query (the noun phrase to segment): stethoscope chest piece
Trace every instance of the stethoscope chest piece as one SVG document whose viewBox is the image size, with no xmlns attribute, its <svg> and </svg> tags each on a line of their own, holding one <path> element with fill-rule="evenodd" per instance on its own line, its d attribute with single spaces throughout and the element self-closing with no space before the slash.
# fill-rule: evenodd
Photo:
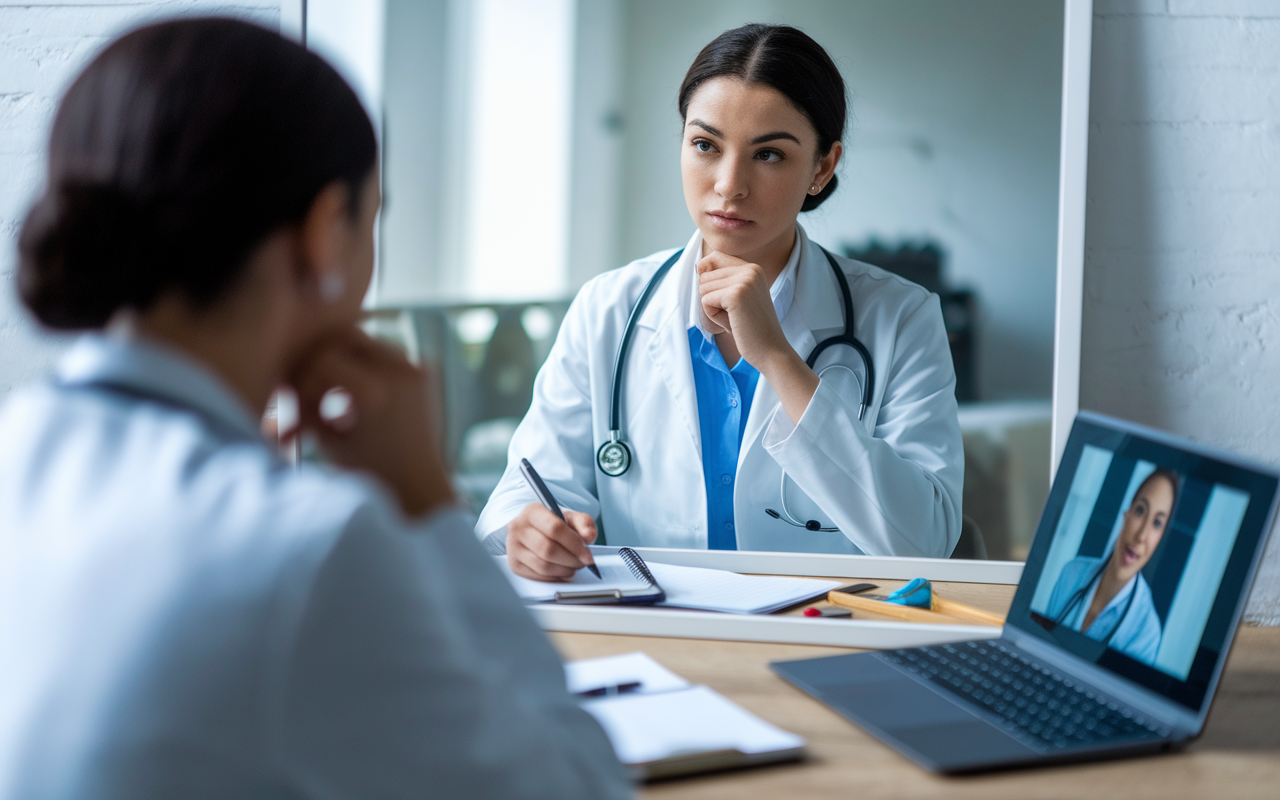
<svg viewBox="0 0 1280 800">
<path fill-rule="evenodd" d="M 619 439 L 615 431 L 610 440 L 601 445 L 597 453 L 597 463 L 602 472 L 611 477 L 618 477 L 627 472 L 632 464 L 632 457 L 629 447 Z"/>
</svg>

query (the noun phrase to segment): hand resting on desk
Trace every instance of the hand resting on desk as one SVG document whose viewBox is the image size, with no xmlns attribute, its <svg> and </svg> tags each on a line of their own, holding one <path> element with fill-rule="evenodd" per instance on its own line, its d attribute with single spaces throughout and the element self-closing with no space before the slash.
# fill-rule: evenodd
<svg viewBox="0 0 1280 800">
<path fill-rule="evenodd" d="M 506 544 L 509 564 L 515 575 L 539 581 L 563 581 L 572 578 L 576 571 L 594 560 L 587 546 L 596 540 L 598 534 L 594 520 L 589 514 L 563 509 L 565 522 L 538 502 L 526 506 L 520 514 L 508 524 Z"/>
</svg>

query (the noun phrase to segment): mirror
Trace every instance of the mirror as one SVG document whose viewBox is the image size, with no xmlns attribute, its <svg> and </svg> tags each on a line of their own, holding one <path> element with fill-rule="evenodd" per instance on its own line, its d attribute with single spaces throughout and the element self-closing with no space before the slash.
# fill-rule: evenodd
<svg viewBox="0 0 1280 800">
<path fill-rule="evenodd" d="M 378 271 L 369 299 L 371 329 L 439 367 L 443 377 L 449 454 L 458 470 L 458 486 L 478 509 L 505 467 L 507 442 L 529 403 L 533 380 L 576 290 L 593 276 L 659 250 L 683 246 L 694 229 L 683 200 L 678 160 L 680 128 L 675 91 L 700 47 L 728 28 L 754 21 L 795 25 L 813 36 L 835 59 L 850 90 L 851 111 L 838 192 L 820 208 L 799 218 L 813 241 L 902 275 L 940 294 L 954 363 L 965 451 L 964 511 L 983 544 L 965 555 L 1020 561 L 1027 549 L 1049 486 L 1050 470 L 1076 410 L 1090 3 L 1071 0 L 710 0 L 696 4 L 670 0 L 309 0 L 302 35 L 350 77 L 382 126 L 385 194 Z"/>
</svg>

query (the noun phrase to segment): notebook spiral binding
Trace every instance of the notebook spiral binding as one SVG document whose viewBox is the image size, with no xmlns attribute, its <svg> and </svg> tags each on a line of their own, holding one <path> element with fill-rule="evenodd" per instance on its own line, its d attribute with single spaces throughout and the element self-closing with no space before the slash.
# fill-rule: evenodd
<svg viewBox="0 0 1280 800">
<path fill-rule="evenodd" d="M 635 577 L 641 580 L 647 581 L 649 585 L 656 586 L 657 582 L 649 569 L 643 560 L 635 551 L 628 547 L 620 547 L 618 553 Z"/>
</svg>

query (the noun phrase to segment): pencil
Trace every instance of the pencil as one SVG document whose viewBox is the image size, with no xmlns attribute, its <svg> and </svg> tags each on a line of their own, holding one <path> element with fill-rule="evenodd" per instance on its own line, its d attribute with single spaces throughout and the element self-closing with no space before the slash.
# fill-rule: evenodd
<svg viewBox="0 0 1280 800">
<path fill-rule="evenodd" d="M 829 593 L 827 598 L 829 602 L 856 610 L 911 622 L 942 624 L 965 624 L 965 621 L 939 612 L 869 598 L 861 597 L 833 591 Z"/>
<path fill-rule="evenodd" d="M 932 596 L 932 609 L 937 612 L 952 616 L 965 618 L 979 622 L 983 624 L 999 627 L 1003 627 L 1005 623 L 1004 616 L 982 610 L 957 601 L 947 599 L 940 596 L 935 591 Z"/>
</svg>

